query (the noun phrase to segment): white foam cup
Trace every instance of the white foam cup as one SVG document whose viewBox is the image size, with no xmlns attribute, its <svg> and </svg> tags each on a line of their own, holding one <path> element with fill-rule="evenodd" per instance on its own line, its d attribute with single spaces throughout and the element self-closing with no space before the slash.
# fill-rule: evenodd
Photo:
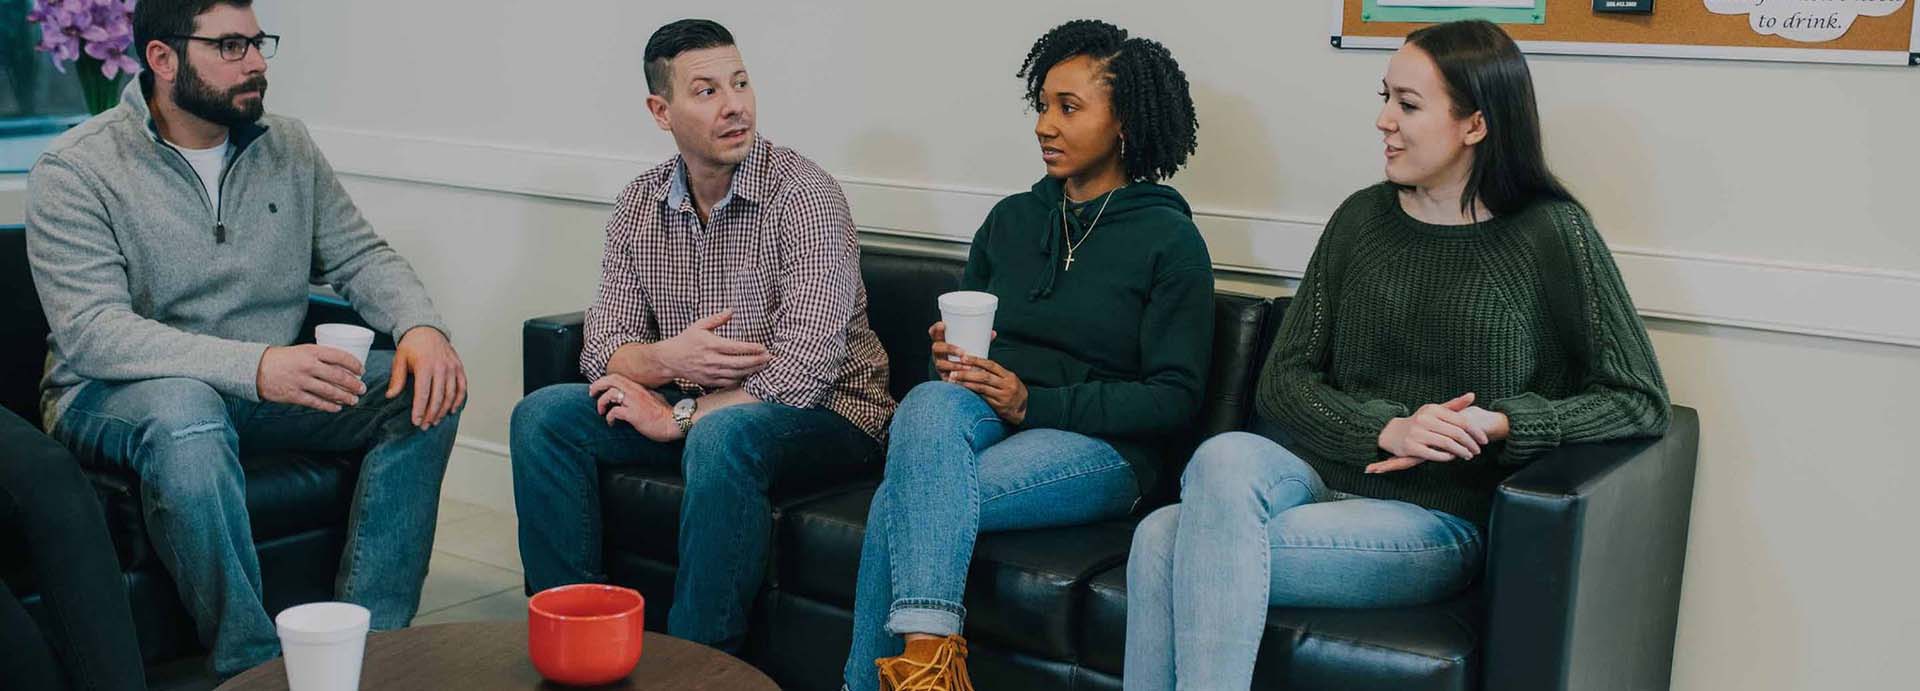
<svg viewBox="0 0 1920 691">
<path fill-rule="evenodd" d="M 362 606 L 341 602 L 321 602 L 296 606 L 282 611 L 276 618 L 276 627 L 281 643 L 290 691 L 357 691 L 370 621 L 370 612 Z"/>
<path fill-rule="evenodd" d="M 352 354 L 364 367 L 375 335 L 372 330 L 355 325 L 331 323 L 315 326 L 315 343 L 322 345 L 337 348 Z"/>
<path fill-rule="evenodd" d="M 988 357 L 998 299 L 993 294 L 975 291 L 956 291 L 943 294 L 937 300 L 946 329 L 945 340 L 969 355 L 981 358 Z"/>
</svg>

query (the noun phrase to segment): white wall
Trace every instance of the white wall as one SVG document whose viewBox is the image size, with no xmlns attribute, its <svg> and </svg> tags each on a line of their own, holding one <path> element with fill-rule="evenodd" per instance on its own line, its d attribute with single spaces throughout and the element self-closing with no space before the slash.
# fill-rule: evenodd
<svg viewBox="0 0 1920 691">
<path fill-rule="evenodd" d="M 409 2 L 264 3 L 260 11 L 287 35 L 274 106 L 332 127 L 654 159 L 667 145 L 645 120 L 638 57 L 648 33 L 662 21 L 686 14 L 713 16 L 735 30 L 757 82 L 764 131 L 844 175 L 1001 190 L 1022 187 L 1039 170 L 1015 72 L 1031 41 L 1058 20 L 1092 14 L 1164 41 L 1183 62 L 1203 118 L 1201 152 L 1179 184 L 1198 206 L 1318 217 L 1359 184 L 1380 176 L 1372 124 L 1384 54 L 1328 48 L 1329 2 L 974 2 L 702 3 L 577 1 L 562 4 L 416 0 Z M 1899 232 L 1911 226 L 1910 175 L 1920 144 L 1909 127 L 1920 95 L 1913 70 L 1776 64 L 1551 57 L 1534 60 L 1553 161 L 1601 215 L 1614 242 L 1700 252 L 1920 270 L 1920 246 Z M 1841 231 L 1846 242 L 1805 243 L 1805 233 Z"/>
<path fill-rule="evenodd" d="M 1319 223 L 1346 194 L 1379 178 L 1374 92 L 1387 55 L 1327 48 L 1328 2 L 1038 3 L 997 0 L 932 6 L 909 2 L 765 3 L 382 1 L 267 2 L 258 8 L 268 29 L 287 35 L 273 68 L 272 108 L 308 120 L 369 217 L 414 261 L 455 330 L 475 388 L 449 493 L 504 505 L 506 418 L 519 393 L 519 321 L 531 315 L 582 308 L 591 295 L 605 205 L 632 173 L 670 153 L 670 141 L 645 118 L 638 55 L 651 29 L 680 15 L 712 15 L 735 30 L 757 84 L 764 133 L 811 156 L 845 181 L 859 222 L 873 231 L 966 237 L 994 196 L 1026 187 L 1040 172 L 1014 72 L 1032 39 L 1059 20 L 1091 13 L 1165 41 L 1186 67 L 1202 115 L 1201 153 L 1174 182 L 1197 205 L 1217 261 L 1265 276 L 1297 272 Z M 1911 174 L 1920 151 L 1912 114 L 1920 111 L 1920 73 L 1908 69 L 1681 61 L 1546 57 L 1533 59 L 1553 164 L 1593 209 L 1651 323 L 1676 401 L 1701 409 L 1704 430 L 1673 688 L 1685 690 L 1886 688 L 1910 681 L 1894 667 L 1920 640 L 1920 610 L 1909 593 L 1920 505 L 1906 499 L 1920 483 L 1908 422 L 1920 381 L 1920 247 Z"/>
</svg>

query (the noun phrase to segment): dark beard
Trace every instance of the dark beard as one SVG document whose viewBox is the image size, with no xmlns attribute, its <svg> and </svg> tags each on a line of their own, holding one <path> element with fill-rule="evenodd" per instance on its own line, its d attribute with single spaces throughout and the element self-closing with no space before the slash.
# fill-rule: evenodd
<svg viewBox="0 0 1920 691">
<path fill-rule="evenodd" d="M 264 110 L 264 93 L 268 83 L 263 75 L 252 78 L 221 93 L 215 91 L 201 79 L 189 63 L 182 61 L 179 79 L 174 83 L 173 99 L 180 108 L 204 120 L 231 128 L 255 123 L 262 117 Z M 235 107 L 234 95 L 248 91 L 259 91 L 261 95 L 244 107 Z"/>
</svg>

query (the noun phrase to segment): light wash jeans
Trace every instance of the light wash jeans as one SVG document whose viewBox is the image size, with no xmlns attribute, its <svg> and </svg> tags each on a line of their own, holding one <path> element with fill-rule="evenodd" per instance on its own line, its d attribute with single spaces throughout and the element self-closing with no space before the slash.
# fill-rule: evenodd
<svg viewBox="0 0 1920 691">
<path fill-rule="evenodd" d="M 412 388 L 391 400 L 385 397 L 394 352 L 371 351 L 362 378 L 368 389 L 356 405 L 332 414 L 308 408 L 225 397 L 198 379 L 170 378 L 121 383 L 93 382 L 81 385 L 55 426 L 54 435 L 84 463 L 129 468 L 142 479 L 141 503 L 149 535 L 209 650 L 212 670 L 221 677 L 235 675 L 280 654 L 276 630 L 263 605 L 260 570 L 250 525 L 240 453 L 278 450 L 347 451 L 370 449 L 363 460 L 349 516 L 348 536 L 336 581 L 337 598 L 369 608 L 376 631 L 407 627 L 416 612 L 434 538 L 440 488 L 458 424 L 458 410 L 429 431 L 411 425 Z"/>
<path fill-rule="evenodd" d="M 892 422 L 885 477 L 869 510 L 856 589 L 852 650 L 844 670 L 844 681 L 851 691 L 871 691 L 879 685 L 874 659 L 898 655 L 905 648 L 900 635 L 912 632 L 945 636 L 960 633 L 965 614 L 961 601 L 976 539 L 979 533 L 1083 524 L 1127 515 L 1140 495 L 1132 467 L 1109 444 L 1085 435 L 1050 429 L 1020 430 L 1003 422 L 980 396 L 960 386 L 939 381 L 920 384 L 904 399 Z"/>
<path fill-rule="evenodd" d="M 656 443 L 624 423 L 611 426 L 598 413 L 588 385 L 574 383 L 545 387 L 524 398 L 515 408 L 511 424 L 512 463 L 521 555 L 528 588 L 533 591 L 574 583 L 605 582 L 599 476 L 601 467 L 642 464 L 681 468 L 686 485 L 680 510 L 678 565 L 667 627 L 670 635 L 736 653 L 745 641 L 750 604 L 763 583 L 772 529 L 769 490 L 788 476 L 844 471 L 873 461 L 879 444 L 862 429 L 830 410 L 798 408 L 765 402 L 736 405 L 704 415 L 682 443 Z M 663 392 L 673 402 L 682 394 Z"/>
<path fill-rule="evenodd" d="M 1478 528 L 1462 518 L 1403 502 L 1354 497 L 1329 490 L 1309 465 L 1275 442 L 1254 434 L 1233 431 L 1204 442 L 1182 476 L 1182 503 L 1156 510 L 1137 527 L 1128 564 L 1128 611 L 1124 688 L 1133 691 L 1248 689 L 1269 606 L 1359 608 L 1408 606 L 1443 599 L 1463 589 L 1479 573 L 1483 548 Z"/>
</svg>

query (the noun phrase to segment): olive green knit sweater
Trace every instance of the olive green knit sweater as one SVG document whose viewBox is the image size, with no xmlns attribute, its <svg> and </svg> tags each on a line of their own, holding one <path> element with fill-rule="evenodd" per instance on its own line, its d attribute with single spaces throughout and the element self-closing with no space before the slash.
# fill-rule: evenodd
<svg viewBox="0 0 1920 691">
<path fill-rule="evenodd" d="M 1285 318 L 1258 387 L 1258 411 L 1284 431 L 1287 444 L 1313 466 L 1331 488 L 1359 495 L 1406 501 L 1485 524 L 1496 484 L 1518 467 L 1563 444 L 1662 434 L 1669 420 L 1669 398 L 1645 329 L 1605 246 L 1584 210 L 1573 202 L 1543 201 L 1502 217 L 1467 226 L 1431 226 L 1404 213 L 1393 187 L 1382 183 L 1352 195 L 1329 221 Z M 1477 405 L 1508 415 L 1512 436 L 1469 461 L 1429 462 L 1406 471 L 1367 476 L 1362 468 L 1387 456 L 1376 444 L 1383 426 L 1425 404 L 1444 402 L 1466 392 L 1476 393 Z"/>
</svg>

